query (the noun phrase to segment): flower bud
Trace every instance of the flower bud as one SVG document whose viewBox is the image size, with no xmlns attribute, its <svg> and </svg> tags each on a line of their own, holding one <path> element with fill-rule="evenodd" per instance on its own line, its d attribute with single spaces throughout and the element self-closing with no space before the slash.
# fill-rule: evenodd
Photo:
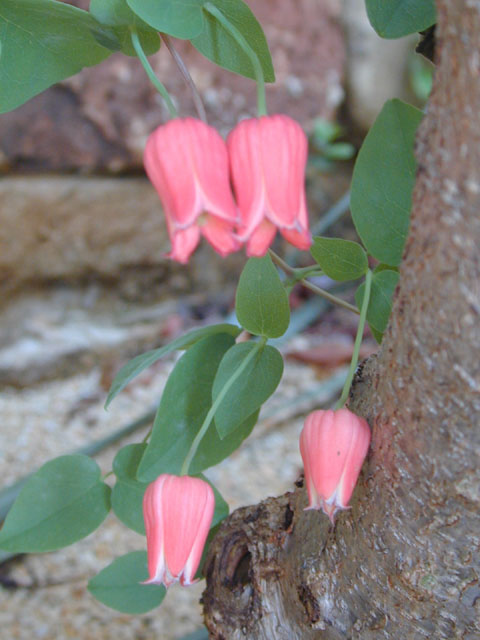
<svg viewBox="0 0 480 640">
<path fill-rule="evenodd" d="M 283 114 L 243 120 L 232 130 L 227 139 L 227 144 L 233 183 L 241 218 L 239 237 L 241 241 L 247 241 L 247 256 L 261 256 L 265 254 L 274 238 L 278 228 L 287 241 L 301 249 L 308 249 L 311 244 L 311 236 L 309 231 L 304 182 L 308 143 L 305 134 L 298 123 Z"/>
<path fill-rule="evenodd" d="M 213 490 L 208 483 L 199 478 L 162 474 L 146 488 L 143 501 L 143 509 L 146 532 L 149 579 L 144 584 L 163 584 L 167 587 L 177 581 L 186 586 L 191 585 L 200 562 L 203 550 L 213 517 L 215 502 Z"/>
<path fill-rule="evenodd" d="M 145 169 L 160 197 L 164 210 L 172 246 L 169 257 L 185 264 L 198 245 L 201 233 L 219 254 L 224 256 L 238 249 L 240 245 L 233 232 L 234 225 L 237 221 L 237 210 L 230 187 L 228 155 L 225 142 L 214 128 L 194 118 L 172 120 L 156 129 L 148 138 L 144 154 Z"/>
<path fill-rule="evenodd" d="M 328 410 L 318 410 L 313 412 L 306 418 L 304 427 L 300 436 L 300 450 L 304 465 L 306 485 L 309 499 L 308 509 L 322 509 L 333 524 L 335 512 L 339 509 L 346 509 L 351 496 L 370 444 L 371 433 L 367 422 L 347 409 L 344 408 L 336 411 Z"/>
</svg>

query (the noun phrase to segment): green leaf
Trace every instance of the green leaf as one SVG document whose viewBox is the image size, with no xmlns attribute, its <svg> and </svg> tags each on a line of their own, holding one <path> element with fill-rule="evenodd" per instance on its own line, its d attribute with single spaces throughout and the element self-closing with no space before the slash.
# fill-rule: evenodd
<svg viewBox="0 0 480 640">
<path fill-rule="evenodd" d="M 160 32 L 166 33 L 176 38 L 187 39 L 193 38 L 201 33 L 204 28 L 204 15 L 202 9 L 205 0 L 127 0 L 129 6 L 142 20 Z"/>
<path fill-rule="evenodd" d="M 377 335 L 373 333 L 377 340 L 378 333 L 384 333 L 387 326 L 391 311 L 393 294 L 399 279 L 399 275 L 396 271 L 390 270 L 383 270 L 373 274 L 372 279 L 370 298 L 367 313 L 367 320 L 371 328 L 377 331 Z M 362 284 L 357 290 L 355 294 L 355 300 L 358 308 L 360 309 L 362 304 L 366 284 Z"/>
<path fill-rule="evenodd" d="M 211 406 L 212 386 L 219 364 L 225 353 L 232 345 L 234 341 L 232 337 L 225 334 L 217 334 L 203 339 L 190 348 L 177 363 L 167 382 L 155 420 L 151 439 L 141 461 L 136 477 L 142 482 L 150 482 L 162 473 L 179 474 L 183 463 L 198 432 Z M 197 474 L 228 456 L 250 434 L 258 415 L 253 415 L 231 436 L 222 441 L 218 437 L 213 420 L 200 444 L 189 470 L 189 474 Z"/>
<path fill-rule="evenodd" d="M 255 335 L 277 338 L 283 335 L 288 327 L 290 319 L 290 311 L 288 297 L 276 269 L 269 255 L 259 258 L 250 258 L 247 262 L 240 277 L 236 295 L 236 313 L 239 323 L 249 332 Z"/>
<path fill-rule="evenodd" d="M 147 446 L 143 443 L 127 445 L 120 449 L 115 458 L 113 464 L 113 470 L 117 478 L 117 481 L 112 492 L 112 508 L 115 514 L 126 526 L 140 534 L 145 534 L 145 529 L 143 515 L 143 496 L 148 484 L 139 482 L 136 478 L 137 470 L 142 456 Z"/>
<path fill-rule="evenodd" d="M 422 31 L 433 25 L 436 21 L 436 12 L 434 0 L 366 0 L 367 13 L 371 24 L 376 31 L 382 38 L 398 38 L 413 33 Z"/>
<path fill-rule="evenodd" d="M 249 57 L 230 34 L 211 14 L 204 12 L 205 28 L 194 37 L 189 35 L 192 44 L 205 56 L 220 66 L 231 71 L 255 80 L 255 73 Z M 265 82 L 275 82 L 275 76 L 268 46 L 263 30 L 247 4 L 241 0 L 211 0 L 211 4 L 215 5 L 236 28 L 240 31 L 256 54 L 261 65 Z"/>
<path fill-rule="evenodd" d="M 75 74 L 85 67 L 96 65 L 110 55 L 110 50 L 98 44 L 98 40 L 112 43 L 112 35 L 104 28 L 87 12 L 54 0 L 2 0 L 0 6 L 0 41 L 2 46 L 0 61 L 0 114 L 12 110 L 55 83 Z"/>
<path fill-rule="evenodd" d="M 368 261 L 367 256 L 364 250 L 358 243 L 337 238 L 315 237 L 313 245 L 310 250 L 313 257 L 328 277 L 338 281 L 344 281 L 353 280 L 359 278 L 365 274 L 368 268 Z"/>
<path fill-rule="evenodd" d="M 219 334 L 202 339 L 190 348 L 179 360 L 168 378 L 154 423 L 151 439 L 141 461 L 137 475 L 138 479 L 143 482 L 150 482 L 162 473 L 179 473 L 184 459 L 192 442 L 211 406 L 211 389 L 218 366 L 224 354 L 234 343 L 234 337 L 224 334 Z"/>
<path fill-rule="evenodd" d="M 51 551 L 71 544 L 87 536 L 103 522 L 110 508 L 110 488 L 101 480 L 100 469 L 95 461 L 86 456 L 78 454 L 63 456 L 48 462 L 29 478 L 9 512 L 0 533 L 0 548 L 17 553 Z"/>
<path fill-rule="evenodd" d="M 217 464 L 229 456 L 232 452 L 236 450 L 240 445 L 250 434 L 258 420 L 259 411 L 255 411 L 233 432 L 221 440 L 219 436 L 213 420 L 211 424 L 202 440 L 190 466 L 190 473 L 197 473 L 202 470 Z"/>
<path fill-rule="evenodd" d="M 373 327 L 369 325 L 371 333 L 378 344 L 382 344 L 381 343 L 383 339 L 383 333 L 378 331 Z"/>
<path fill-rule="evenodd" d="M 358 155 L 353 174 L 350 206 L 355 227 L 367 251 L 378 260 L 392 266 L 396 266 L 400 263 L 409 226 L 412 193 L 415 180 L 416 164 L 413 152 L 416 130 L 422 118 L 422 112 L 414 107 L 395 99 L 387 102 L 366 137 Z"/>
<path fill-rule="evenodd" d="M 283 371 L 283 359 L 278 350 L 270 346 L 264 346 L 248 364 L 245 370 L 240 377 L 227 392 L 215 414 L 215 423 L 219 436 L 223 439 L 236 429 L 270 397 L 277 387 L 281 379 Z M 257 343 L 247 342 L 234 345 L 227 351 L 220 364 L 214 382 L 212 392 L 213 401 L 215 401 L 226 384 L 251 351 L 258 347 Z"/>
<path fill-rule="evenodd" d="M 91 0 L 89 10 L 90 14 L 101 24 L 112 28 L 115 35 L 118 40 L 123 53 L 130 56 L 136 56 L 135 50 L 131 42 L 130 27 L 135 27 L 143 49 L 148 56 L 154 53 L 160 48 L 160 39 L 157 32 L 140 19 L 129 7 L 126 0 Z"/>
<path fill-rule="evenodd" d="M 149 351 L 134 358 L 121 368 L 113 380 L 105 405 L 106 409 L 111 402 L 126 385 L 143 371 L 162 357 L 176 350 L 180 350 L 187 349 L 201 339 L 207 336 L 223 333 L 236 337 L 242 331 L 239 327 L 229 324 L 217 324 L 193 330 L 162 347 L 154 350 Z"/>
<path fill-rule="evenodd" d="M 88 589 L 92 595 L 106 606 L 127 614 L 140 614 L 145 613 L 159 606 L 166 595 L 166 588 L 162 585 L 144 585 L 140 583 L 148 579 L 147 556 L 146 551 L 134 551 L 118 558 L 88 582 Z"/>
</svg>

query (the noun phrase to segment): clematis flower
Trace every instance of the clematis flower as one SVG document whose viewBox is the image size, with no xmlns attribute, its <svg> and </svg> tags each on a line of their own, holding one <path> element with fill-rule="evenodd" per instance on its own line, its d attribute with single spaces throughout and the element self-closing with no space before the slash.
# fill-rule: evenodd
<svg viewBox="0 0 480 640">
<path fill-rule="evenodd" d="M 213 491 L 209 484 L 201 479 L 187 476 L 177 476 L 162 474 L 146 488 L 143 501 L 143 509 L 146 532 L 149 579 L 143 584 L 163 584 L 167 587 L 178 580 L 184 586 L 191 585 L 199 564 L 214 512 L 215 500 Z"/>
<path fill-rule="evenodd" d="M 307 139 L 299 124 L 285 115 L 273 115 L 241 121 L 228 136 L 227 143 L 233 184 L 241 218 L 239 237 L 242 241 L 247 241 L 246 251 L 248 256 L 261 256 L 266 253 L 278 229 L 288 242 L 301 249 L 307 249 L 311 246 L 304 182 L 307 157 Z"/>
<path fill-rule="evenodd" d="M 351 497 L 370 443 L 371 433 L 367 422 L 345 408 L 335 411 L 314 411 L 306 418 L 304 427 L 300 436 L 300 450 L 304 465 L 306 485 L 309 499 L 308 509 L 322 509 L 333 524 L 335 511 L 346 508 Z"/>
<path fill-rule="evenodd" d="M 172 120 L 156 129 L 148 138 L 144 154 L 144 163 L 147 174 L 158 193 L 164 208 L 172 249 L 168 256 L 182 263 L 186 263 L 198 244 L 201 233 L 218 253 L 224 256 L 238 249 L 240 245 L 233 233 L 233 228 L 237 220 L 237 210 L 230 187 L 228 157 L 225 142 L 214 128 L 194 118 Z"/>
</svg>

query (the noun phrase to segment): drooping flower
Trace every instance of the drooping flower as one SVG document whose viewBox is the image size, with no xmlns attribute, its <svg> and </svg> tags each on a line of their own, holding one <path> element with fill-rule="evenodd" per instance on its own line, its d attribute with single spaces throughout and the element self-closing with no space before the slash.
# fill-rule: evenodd
<svg viewBox="0 0 480 640">
<path fill-rule="evenodd" d="M 199 478 L 162 474 L 146 488 L 143 501 L 143 509 L 147 541 L 147 549 L 149 578 L 144 584 L 163 584 L 167 587 L 178 580 L 184 586 L 191 585 L 200 562 L 205 543 L 210 527 L 214 511 L 215 501 L 213 490 L 208 483 Z"/>
<path fill-rule="evenodd" d="M 230 189 L 228 156 L 225 142 L 214 128 L 194 118 L 172 120 L 156 129 L 148 138 L 144 154 L 145 169 L 163 204 L 172 247 L 169 257 L 185 264 L 198 245 L 201 233 L 218 253 L 224 256 L 238 249 L 240 245 L 233 233 L 233 228 L 237 220 L 236 206 Z"/>
<path fill-rule="evenodd" d="M 309 501 L 308 509 L 322 509 L 333 523 L 335 512 L 339 509 L 346 509 L 351 496 L 370 444 L 371 433 L 367 422 L 347 409 L 344 408 L 336 411 L 315 411 L 307 416 L 300 438 L 300 451 L 304 463 L 305 477 Z"/>
<path fill-rule="evenodd" d="M 305 134 L 298 123 L 284 115 L 273 115 L 241 121 L 228 136 L 227 143 L 233 184 L 241 218 L 239 233 L 240 240 L 247 242 L 246 250 L 248 256 L 261 256 L 266 253 L 278 229 L 289 242 L 300 249 L 308 249 L 311 245 L 304 183 L 308 144 Z"/>
</svg>

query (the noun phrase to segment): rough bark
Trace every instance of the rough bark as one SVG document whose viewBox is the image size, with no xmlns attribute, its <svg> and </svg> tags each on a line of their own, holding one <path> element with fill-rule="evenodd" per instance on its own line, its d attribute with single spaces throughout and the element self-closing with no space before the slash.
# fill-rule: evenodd
<svg viewBox="0 0 480 640">
<path fill-rule="evenodd" d="M 411 229 L 405 252 L 391 322 L 378 357 L 370 359 L 357 378 L 349 406 L 368 419 L 373 431 L 372 446 L 350 509 L 339 516 L 334 530 L 320 512 L 303 512 L 307 496 L 300 485 L 293 493 L 236 511 L 223 526 L 207 559 L 207 587 L 204 597 L 206 620 L 211 638 L 296 639 L 459 638 L 473 640 L 480 637 L 480 431 L 476 423 L 480 402 L 479 322 L 480 300 L 480 8 L 479 0 L 438 0 L 437 63 L 433 92 L 417 138 L 418 177 L 414 193 Z"/>
</svg>

